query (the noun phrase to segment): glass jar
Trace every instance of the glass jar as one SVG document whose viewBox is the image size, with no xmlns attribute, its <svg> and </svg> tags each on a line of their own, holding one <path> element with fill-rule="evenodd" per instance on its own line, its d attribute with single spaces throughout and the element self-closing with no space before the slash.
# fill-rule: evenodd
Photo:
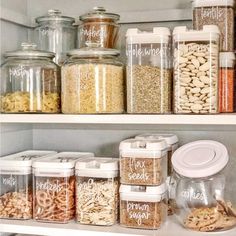
<svg viewBox="0 0 236 236">
<path fill-rule="evenodd" d="M 121 142 L 119 147 L 120 153 L 120 181 L 122 184 L 137 185 L 160 185 L 166 181 L 167 175 L 167 143 L 163 140 L 145 140 L 129 139 Z"/>
<path fill-rule="evenodd" d="M 165 184 L 158 186 L 140 186 L 120 185 L 120 222 L 121 226 L 133 228 L 146 229 L 158 229 L 165 223 L 167 216 L 167 192 L 166 194 L 167 189 Z"/>
<path fill-rule="evenodd" d="M 9 219 L 19 219 L 23 220 L 32 219 L 33 206 L 32 191 L 33 184 L 32 183 L 32 161 L 45 156 L 56 153 L 52 151 L 34 151 L 26 151 L 3 157 L 0 158 L 0 218 Z"/>
<path fill-rule="evenodd" d="M 234 96 L 235 70 L 235 54 L 232 52 L 224 52 L 220 53 L 220 57 L 219 84 L 219 111 L 222 112 L 229 113 L 234 111 Z"/>
<path fill-rule="evenodd" d="M 36 44 L 22 43 L 22 50 L 5 53 L 6 61 L 1 66 L 1 88 L 0 107 L 2 113 L 60 113 L 60 73 L 59 68 L 52 60 L 54 53 L 36 50 Z"/>
<path fill-rule="evenodd" d="M 117 222 L 118 212 L 118 199 L 119 185 L 118 178 L 119 174 L 118 169 L 118 160 L 114 158 L 100 158 L 96 157 L 94 158 L 88 158 L 80 160 L 76 163 L 76 220 L 81 224 L 97 225 L 108 226 L 113 225 Z"/>
<path fill-rule="evenodd" d="M 217 26 L 213 25 L 205 25 L 201 31 L 193 31 L 189 30 L 184 26 L 176 27 L 173 32 L 174 50 L 174 112 L 181 114 L 214 114 L 219 112 L 218 101 L 218 72 L 219 64 L 218 66 L 219 54 L 219 30 Z"/>
<path fill-rule="evenodd" d="M 172 83 L 171 56 L 171 42 L 170 38 L 171 34 L 169 29 L 164 27 L 155 27 L 152 32 L 142 32 L 137 29 L 128 29 L 126 36 L 126 51 L 128 64 L 127 67 L 127 109 L 128 113 L 171 113 Z"/>
<path fill-rule="evenodd" d="M 36 18 L 36 23 L 39 25 L 34 29 L 35 40 L 40 50 L 43 50 L 53 52 L 56 54 L 54 62 L 61 66 L 67 58 L 66 53 L 70 50 L 76 48 L 76 28 L 77 27 L 73 26 L 75 19 L 71 17 L 66 16 L 62 16 L 60 10 L 49 10 L 47 15 Z"/>
<path fill-rule="evenodd" d="M 189 143 L 179 148 L 173 155 L 172 162 L 175 173 L 173 176 L 174 181 L 173 190 L 173 197 L 175 200 L 176 210 L 175 214 L 180 223 L 186 228 L 192 230 L 205 232 L 226 230 L 235 226 L 236 224 L 236 209 L 232 206 L 236 203 L 229 200 L 235 200 L 234 196 L 230 196 L 226 190 L 228 184 L 223 170 L 226 166 L 229 160 L 228 152 L 225 146 L 219 142 L 208 140 L 201 140 L 195 142 Z"/>
<path fill-rule="evenodd" d="M 82 49 L 74 50 L 69 53 L 70 57 L 62 68 L 62 113 L 74 114 L 79 113 L 83 114 L 90 113 L 124 113 L 125 85 L 122 63 L 118 61 L 119 51 L 111 49 L 95 48 L 84 48 Z"/>
<path fill-rule="evenodd" d="M 120 18 L 121 17 L 117 14 L 111 13 L 106 12 L 106 9 L 102 7 L 95 7 L 92 11 L 81 16 L 80 15 L 80 19 L 82 22 L 78 27 L 78 42 L 79 44 L 77 45 L 79 48 L 88 46 L 89 45 L 96 44 L 100 46 L 98 47 L 109 48 L 115 48 L 116 46 L 117 41 L 119 32 L 119 26 L 117 22 Z"/>
<path fill-rule="evenodd" d="M 33 218 L 37 221 L 46 222 L 63 223 L 67 223 L 75 217 L 75 162 L 80 158 L 93 156 L 93 153 L 73 152 L 63 152 L 55 155 L 38 160 L 33 163 L 33 176 L 34 174 L 33 183 Z"/>
<path fill-rule="evenodd" d="M 234 0 L 194 0 L 192 1 L 193 11 L 193 28 L 196 30 L 200 30 L 206 25 L 217 25 L 219 28 L 221 34 L 220 51 L 229 52 L 234 51 Z"/>
</svg>

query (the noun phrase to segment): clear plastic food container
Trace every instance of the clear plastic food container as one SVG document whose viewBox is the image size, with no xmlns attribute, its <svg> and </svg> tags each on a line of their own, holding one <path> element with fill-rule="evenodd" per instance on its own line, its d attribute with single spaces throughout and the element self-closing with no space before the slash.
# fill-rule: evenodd
<svg viewBox="0 0 236 236">
<path fill-rule="evenodd" d="M 229 160 L 228 152 L 224 145 L 218 142 L 209 140 L 201 140 L 195 142 L 189 143 L 179 148 L 173 155 L 172 162 L 175 172 L 173 176 L 175 184 L 172 186 L 174 190 L 173 198 L 175 199 L 176 211 L 175 213 L 178 220 L 185 228 L 197 231 L 208 232 L 226 230 L 236 226 L 236 209 L 233 205 L 235 204 L 235 197 L 231 195 L 227 190 L 228 184 L 223 169 L 225 168 Z"/>
<path fill-rule="evenodd" d="M 100 158 L 97 157 L 93 158 L 86 158 L 79 160 L 76 164 L 76 219 L 78 223 L 85 224 L 98 225 L 109 226 L 114 224 L 117 222 L 118 212 L 118 199 L 119 185 L 118 178 L 119 174 L 118 169 L 118 159 L 112 158 Z"/>
<path fill-rule="evenodd" d="M 0 218 L 11 219 L 19 219 L 24 220 L 32 218 L 33 207 L 32 198 L 33 185 L 32 180 L 32 161 L 47 155 L 55 154 L 55 152 L 51 151 L 28 150 L 23 152 L 18 153 L 6 156 L 0 158 Z"/>
<path fill-rule="evenodd" d="M 122 184 L 137 185 L 160 185 L 166 181 L 167 175 L 167 143 L 163 140 L 145 140 L 129 139 L 121 142 L 119 147 L 120 153 L 120 181 Z"/>
<path fill-rule="evenodd" d="M 120 185 L 120 222 L 121 226 L 133 228 L 148 229 L 158 229 L 165 223 L 167 216 L 167 188 L 165 184 L 158 186 L 138 186 Z"/>
<path fill-rule="evenodd" d="M 37 50 L 35 44 L 29 43 L 22 43 L 22 49 L 18 51 L 14 51 L 5 53 L 6 61 L 1 65 L 0 108 L 2 113 L 60 113 L 60 94 L 61 90 L 60 83 L 60 72 L 59 68 L 52 60 L 54 56 L 54 53 Z"/>
<path fill-rule="evenodd" d="M 219 27 L 221 35 L 220 51 L 229 52 L 234 51 L 234 4 L 235 6 L 234 0 L 192 0 L 193 12 L 193 26 L 195 30 L 200 30 L 206 25 L 216 25 Z"/>
<path fill-rule="evenodd" d="M 174 112 L 182 114 L 214 114 L 219 112 L 218 105 L 218 72 L 219 64 L 218 66 L 219 54 L 219 36 L 220 36 L 218 27 L 214 25 L 205 25 L 202 30 L 198 31 L 187 30 L 186 26 L 175 27 L 173 32 L 174 50 Z"/>
<path fill-rule="evenodd" d="M 220 57 L 219 84 L 219 111 L 225 113 L 232 113 L 234 110 L 234 96 L 235 90 L 234 92 L 235 74 L 235 54 L 232 52 L 224 52 L 220 53 Z"/>
<path fill-rule="evenodd" d="M 44 158 L 33 163 L 33 171 L 34 179 L 33 183 L 34 187 L 33 190 L 33 218 L 37 221 L 47 222 L 62 223 L 67 223 L 75 217 L 75 163 L 79 158 L 86 157 L 90 157 L 94 156 L 93 153 L 79 152 L 63 152 L 52 156 Z"/>
<path fill-rule="evenodd" d="M 123 70 L 123 64 L 118 59 L 119 51 L 113 49 L 95 48 L 81 48 L 83 49 L 74 50 L 69 53 L 70 57 L 66 63 L 62 66 L 62 112 L 68 114 L 75 114 L 112 113 L 124 113 L 125 91 L 125 82 Z"/>
<path fill-rule="evenodd" d="M 76 27 L 72 24 L 76 21 L 73 17 L 63 16 L 60 10 L 50 9 L 52 10 L 48 10 L 48 14 L 43 16 L 37 17 L 35 21 L 38 24 L 34 31 L 35 36 L 35 40 L 39 47 L 39 49 L 47 51 L 54 52 L 56 55 L 54 59 L 55 63 L 59 65 L 63 64 L 67 57 L 66 53 L 70 50 L 76 48 Z"/>
<path fill-rule="evenodd" d="M 128 113 L 171 113 L 172 85 L 171 53 L 171 34 L 169 29 L 164 27 L 155 27 L 152 32 L 139 31 L 137 28 L 129 29 L 126 34 L 126 41 L 127 67 L 126 71 L 127 75 L 127 109 Z"/>
<path fill-rule="evenodd" d="M 108 48 L 115 48 L 116 46 L 117 41 L 119 33 L 119 26 L 117 22 L 120 18 L 121 17 L 117 14 L 111 13 L 106 12 L 106 9 L 102 7 L 94 7 L 92 11 L 90 12 L 80 16 L 80 21 L 83 21 L 82 22 L 78 27 L 78 48 L 90 46 L 94 44 L 98 45 L 99 47 Z"/>
</svg>

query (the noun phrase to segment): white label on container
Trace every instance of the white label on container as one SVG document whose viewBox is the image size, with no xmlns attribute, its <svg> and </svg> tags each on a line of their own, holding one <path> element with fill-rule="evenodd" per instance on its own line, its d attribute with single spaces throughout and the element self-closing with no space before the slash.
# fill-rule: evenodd
<svg viewBox="0 0 236 236">
<path fill-rule="evenodd" d="M 140 225 L 141 225 L 143 220 L 148 220 L 151 214 L 150 211 L 150 206 L 147 204 L 139 203 L 127 202 L 127 209 L 128 215 L 130 219 L 134 219 L 137 220 L 137 224 Z"/>
<path fill-rule="evenodd" d="M 187 200 L 189 201 L 194 200 L 198 200 L 203 201 L 204 199 L 204 194 L 202 192 L 198 191 L 191 191 L 191 192 L 188 190 L 184 190 L 181 192 L 181 196 Z"/>
<path fill-rule="evenodd" d="M 97 30 L 95 26 L 93 26 L 91 27 L 87 28 L 89 29 L 83 28 L 82 29 L 80 32 L 80 35 L 84 36 L 88 38 L 102 38 L 107 37 L 107 31 L 103 28 L 102 27 L 98 29 Z"/>
<path fill-rule="evenodd" d="M 135 56 L 133 57 L 148 56 L 157 56 L 161 54 L 164 50 L 163 50 L 164 48 L 160 49 L 162 48 L 153 48 L 153 46 L 151 43 L 150 47 L 141 47 L 138 45 L 133 46 L 126 50 L 126 53 L 127 57 L 131 57 Z"/>
<path fill-rule="evenodd" d="M 145 181 L 149 180 L 149 176 L 150 177 L 148 173 L 146 173 L 146 170 L 145 161 L 140 161 L 136 159 L 132 158 L 130 158 L 129 165 L 130 172 L 128 174 L 129 180 L 145 180 Z"/>
<path fill-rule="evenodd" d="M 220 6 L 220 9 L 217 5 L 216 7 L 202 7 L 201 10 L 201 17 L 202 19 L 209 18 L 213 20 L 220 20 L 224 21 L 226 16 L 224 14 L 224 7 L 223 10 Z"/>
<path fill-rule="evenodd" d="M 58 180 L 57 180 L 55 184 L 53 184 L 48 180 L 45 182 L 36 182 L 36 188 L 37 192 L 39 190 L 43 190 L 57 192 L 61 192 L 59 191 L 63 190 L 63 186 L 61 186 L 61 185 Z"/>
<path fill-rule="evenodd" d="M 10 76 L 17 77 L 19 77 L 24 78 L 24 77 L 28 78 L 29 76 L 29 72 L 24 66 L 20 65 L 18 67 L 14 67 L 9 69 L 9 72 Z"/>
<path fill-rule="evenodd" d="M 16 178 L 11 175 L 9 178 L 6 178 L 2 177 L 2 181 L 3 185 L 6 185 L 11 186 L 11 187 L 16 185 Z"/>
</svg>

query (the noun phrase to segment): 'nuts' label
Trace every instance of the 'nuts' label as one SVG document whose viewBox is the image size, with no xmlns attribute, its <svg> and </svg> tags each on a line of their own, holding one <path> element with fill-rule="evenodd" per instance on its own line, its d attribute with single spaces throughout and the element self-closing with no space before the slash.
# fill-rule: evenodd
<svg viewBox="0 0 236 236">
<path fill-rule="evenodd" d="M 146 173 L 146 170 L 145 161 L 139 161 L 135 160 L 132 158 L 130 158 L 129 166 L 130 172 L 129 171 L 128 176 L 129 180 L 147 180 L 149 179 L 149 175 L 150 174 Z"/>
<path fill-rule="evenodd" d="M 8 178 L 4 178 L 3 176 L 2 181 L 3 185 L 6 185 L 11 186 L 11 187 L 16 185 L 16 179 L 11 175 L 12 176 Z"/>
<path fill-rule="evenodd" d="M 150 212 L 150 208 L 148 204 L 136 203 L 128 202 L 127 204 L 127 208 L 128 216 L 130 219 L 134 219 L 136 220 L 138 225 L 141 225 L 143 220 L 147 220 L 149 219 L 151 214 Z"/>
<path fill-rule="evenodd" d="M 20 66 L 12 68 L 9 69 L 9 72 L 10 76 L 24 78 L 28 78 L 29 76 L 29 72 L 25 67 L 20 65 Z"/>
<path fill-rule="evenodd" d="M 107 37 L 107 32 L 104 28 L 100 27 L 102 28 L 99 27 L 99 29 L 95 29 L 97 28 L 94 26 L 90 27 L 88 28 L 90 29 L 84 28 L 82 28 L 80 32 L 80 35 L 90 39 L 91 38 L 103 38 Z"/>
<path fill-rule="evenodd" d="M 225 20 L 224 11 L 224 9 L 217 7 L 212 7 L 210 8 L 201 8 L 201 17 L 202 19 L 209 18 L 213 19 L 214 20 L 223 20 L 221 21 Z"/>
<path fill-rule="evenodd" d="M 204 199 L 204 195 L 203 193 L 199 191 L 195 191 L 191 192 L 187 190 L 183 190 L 181 193 L 181 196 L 187 200 L 189 201 L 194 200 L 198 200 L 203 201 Z"/>
<path fill-rule="evenodd" d="M 45 182 L 37 182 L 36 184 L 36 188 L 37 192 L 39 190 L 43 190 L 56 192 L 60 192 L 63 188 L 60 184 L 58 180 L 54 183 L 52 183 L 48 180 Z"/>
</svg>

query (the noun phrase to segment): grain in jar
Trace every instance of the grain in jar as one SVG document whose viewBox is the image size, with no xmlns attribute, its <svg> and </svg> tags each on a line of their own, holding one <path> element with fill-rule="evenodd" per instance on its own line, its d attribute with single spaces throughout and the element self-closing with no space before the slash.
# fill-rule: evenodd
<svg viewBox="0 0 236 236">
<path fill-rule="evenodd" d="M 119 174 L 118 169 L 118 159 L 114 158 L 103 158 L 99 157 L 91 158 L 93 157 L 80 160 L 76 163 L 76 221 L 81 224 L 97 225 L 106 226 L 114 225 L 117 221 L 118 213 L 118 202 L 119 182 L 118 178 Z"/>
<path fill-rule="evenodd" d="M 128 29 L 126 36 L 126 47 L 127 61 L 128 65 L 126 70 L 127 74 L 127 109 L 128 113 L 171 113 L 172 83 L 171 57 L 170 34 L 170 29 L 163 27 L 155 27 L 152 32 L 142 32 L 135 28 L 133 29 Z"/>
<path fill-rule="evenodd" d="M 69 52 L 70 57 L 66 63 L 62 67 L 62 113 L 73 114 L 114 113 L 123 113 L 125 108 L 125 81 L 123 71 L 123 65 L 117 58 L 119 51 L 113 49 L 93 48 L 84 48 Z"/>
<path fill-rule="evenodd" d="M 121 142 L 119 147 L 120 153 L 120 181 L 122 184 L 137 185 L 160 185 L 166 181 L 167 175 L 167 143 L 163 140 L 145 140 L 129 139 Z"/>
<path fill-rule="evenodd" d="M 217 26 L 213 25 L 205 25 L 201 31 L 187 30 L 186 26 L 175 27 L 173 32 L 174 54 L 174 113 L 183 114 L 214 114 L 219 112 L 218 99 L 218 72 L 219 64 L 218 66 L 219 54 L 219 30 Z"/>
<path fill-rule="evenodd" d="M 121 226 L 132 228 L 145 229 L 158 229 L 165 223 L 167 216 L 167 195 L 166 193 L 167 189 L 165 184 L 158 186 L 140 186 L 120 185 L 120 222 Z"/>
</svg>

